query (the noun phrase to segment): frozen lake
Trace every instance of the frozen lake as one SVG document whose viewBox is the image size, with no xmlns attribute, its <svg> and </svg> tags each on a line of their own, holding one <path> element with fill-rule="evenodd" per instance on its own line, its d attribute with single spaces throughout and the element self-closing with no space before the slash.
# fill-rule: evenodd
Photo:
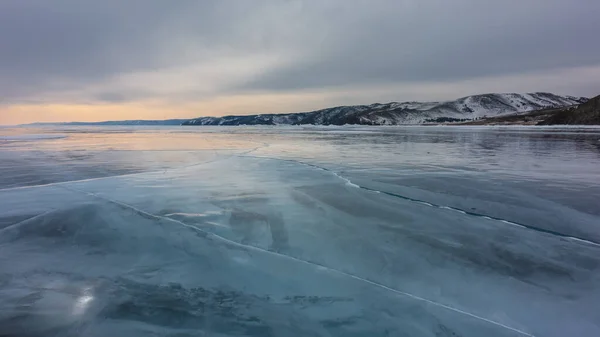
<svg viewBox="0 0 600 337">
<path fill-rule="evenodd" d="M 533 336 L 600 336 L 600 128 L 376 127 L 45 127 L 41 128 L 0 128 L 0 336 L 425 336 L 430 337 Z"/>
</svg>

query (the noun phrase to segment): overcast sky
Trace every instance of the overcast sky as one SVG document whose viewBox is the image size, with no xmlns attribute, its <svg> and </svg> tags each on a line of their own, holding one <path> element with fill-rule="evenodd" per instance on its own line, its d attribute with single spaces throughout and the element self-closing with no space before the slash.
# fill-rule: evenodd
<svg viewBox="0 0 600 337">
<path fill-rule="evenodd" d="M 446 100 L 477 93 L 550 91 L 560 94 L 591 96 L 600 94 L 600 0 L 305 0 L 209 0 L 203 1 L 181 0 L 0 0 L 0 124 L 45 121 L 176 118 L 213 115 L 303 111 L 337 105 L 414 100 Z"/>
</svg>

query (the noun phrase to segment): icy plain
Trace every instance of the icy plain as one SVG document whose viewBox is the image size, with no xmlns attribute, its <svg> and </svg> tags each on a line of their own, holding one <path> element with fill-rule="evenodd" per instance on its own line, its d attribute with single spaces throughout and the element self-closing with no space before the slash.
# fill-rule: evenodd
<svg viewBox="0 0 600 337">
<path fill-rule="evenodd" d="M 532 336 L 600 336 L 600 128 L 386 127 L 88 127 L 0 128 L 0 336 L 425 336 L 429 337 Z"/>
</svg>

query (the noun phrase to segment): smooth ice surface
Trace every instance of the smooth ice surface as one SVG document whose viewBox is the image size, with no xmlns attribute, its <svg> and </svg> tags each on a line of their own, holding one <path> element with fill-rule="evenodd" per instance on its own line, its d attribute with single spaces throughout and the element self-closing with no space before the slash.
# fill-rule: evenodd
<svg viewBox="0 0 600 337">
<path fill-rule="evenodd" d="M 510 336 L 600 336 L 600 128 L 372 127 L 50 127 L 44 128 L 0 128 L 0 336 Z"/>
</svg>

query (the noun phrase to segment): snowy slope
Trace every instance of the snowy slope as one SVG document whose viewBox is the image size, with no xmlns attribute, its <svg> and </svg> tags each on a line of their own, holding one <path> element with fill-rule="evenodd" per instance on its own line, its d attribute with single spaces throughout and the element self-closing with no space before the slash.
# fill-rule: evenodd
<svg viewBox="0 0 600 337">
<path fill-rule="evenodd" d="M 469 120 L 485 116 L 489 117 L 507 114 L 521 113 L 541 109 L 571 106 L 586 102 L 588 98 L 568 96 L 561 96 L 549 93 L 529 93 L 525 94 L 506 93 L 502 94 L 487 94 L 464 97 L 453 101 L 439 102 L 405 102 L 377 103 L 369 105 L 343 106 L 330 108 L 309 112 L 286 114 L 267 114 L 243 116 L 203 117 L 188 121 L 183 125 L 268 125 L 291 124 L 338 125 L 353 124 L 378 125 L 419 124 L 430 122 L 434 122 L 458 120 Z"/>
</svg>

